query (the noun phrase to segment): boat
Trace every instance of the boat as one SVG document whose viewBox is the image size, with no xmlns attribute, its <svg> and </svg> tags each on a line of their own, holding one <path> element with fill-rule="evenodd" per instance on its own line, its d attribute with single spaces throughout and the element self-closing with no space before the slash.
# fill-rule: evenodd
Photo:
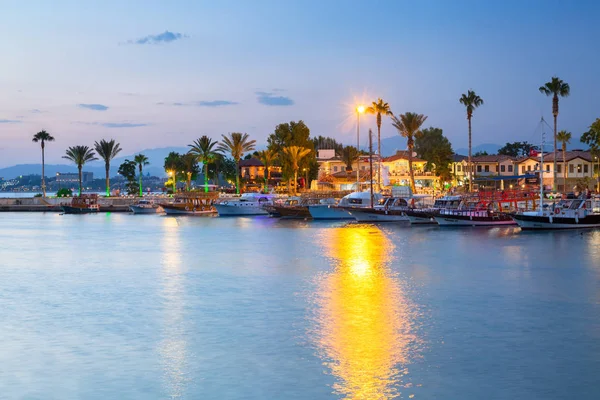
<svg viewBox="0 0 600 400">
<path fill-rule="evenodd" d="M 218 197 L 218 192 L 203 192 L 190 191 L 175 194 L 173 203 L 161 203 L 160 205 L 164 210 L 167 215 L 185 215 L 208 216 L 216 215 L 216 210 L 213 205 L 213 204 Z"/>
<path fill-rule="evenodd" d="M 272 211 L 271 215 L 276 216 L 285 219 L 312 219 L 312 217 L 307 206 L 311 205 L 318 204 L 321 199 L 307 198 L 302 198 L 299 200 L 295 198 L 286 200 L 283 204 L 275 204 L 271 207 Z"/>
<path fill-rule="evenodd" d="M 137 203 L 129 206 L 130 211 L 134 214 L 154 214 L 160 212 L 160 206 L 151 200 L 141 200 Z"/>
<path fill-rule="evenodd" d="M 411 224 L 419 225 L 426 224 L 438 224 L 434 218 L 440 209 L 458 209 L 462 201 L 462 196 L 454 195 L 447 195 L 449 196 L 444 196 L 435 200 L 433 206 L 426 208 L 415 208 L 411 207 L 404 211 Z"/>
<path fill-rule="evenodd" d="M 81 194 L 83 195 L 73 197 L 70 205 L 62 205 L 62 209 L 65 214 L 86 214 L 95 213 L 99 212 L 100 208 L 98 202 L 98 194 Z"/>
<path fill-rule="evenodd" d="M 557 203 L 545 204 L 538 210 L 534 211 L 524 211 L 512 214 L 511 218 L 524 230 L 574 229 L 595 228 L 600 228 L 600 198 L 580 199 L 565 199 L 561 200 Z"/>
<path fill-rule="evenodd" d="M 404 211 L 409 208 L 409 204 L 406 198 L 390 197 L 380 199 L 379 203 L 373 207 L 355 208 L 348 209 L 349 214 L 355 218 L 359 222 L 402 222 L 409 223 L 409 220 Z"/>
<path fill-rule="evenodd" d="M 499 211 L 497 203 L 487 203 L 480 201 L 463 202 L 458 208 L 443 208 L 437 211 L 434 215 L 435 221 L 441 226 L 496 226 L 515 225 L 514 221 L 509 214 Z"/>
<path fill-rule="evenodd" d="M 313 219 L 318 220 L 355 220 L 356 218 L 350 214 L 349 210 L 352 209 L 370 207 L 370 191 L 363 191 L 361 192 L 354 192 L 345 196 L 336 204 L 316 204 L 307 206 Z M 384 197 L 379 193 L 374 193 L 374 202 L 378 202 Z"/>
<path fill-rule="evenodd" d="M 226 199 L 213 204 L 220 217 L 221 216 L 245 216 L 268 215 L 268 211 L 264 207 L 264 206 L 273 204 L 273 195 L 269 194 L 253 193 L 244 193 L 238 198 Z"/>
</svg>

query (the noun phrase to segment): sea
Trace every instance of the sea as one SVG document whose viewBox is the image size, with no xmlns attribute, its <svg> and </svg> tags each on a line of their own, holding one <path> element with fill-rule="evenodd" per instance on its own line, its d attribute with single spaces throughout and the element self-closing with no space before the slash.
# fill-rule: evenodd
<svg viewBox="0 0 600 400">
<path fill-rule="evenodd" d="M 267 217 L 178 217 L 108 213 L 93 215 L 61 215 L 57 213 L 0 213 L 0 398 L 5 399 L 506 399 L 599 399 L 600 387 L 600 231 L 522 232 L 517 228 L 454 228 L 281 220 Z"/>
</svg>

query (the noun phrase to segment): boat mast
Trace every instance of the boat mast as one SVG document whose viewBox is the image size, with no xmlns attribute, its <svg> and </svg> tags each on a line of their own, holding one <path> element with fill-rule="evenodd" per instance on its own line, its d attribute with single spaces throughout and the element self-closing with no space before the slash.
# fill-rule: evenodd
<svg viewBox="0 0 600 400">
<path fill-rule="evenodd" d="M 544 158 L 544 140 L 545 136 L 544 127 L 544 122 L 545 122 L 543 117 L 542 115 L 541 122 L 541 147 L 540 170 L 540 208 L 543 214 L 543 205 L 544 191 L 543 186 Z"/>
<path fill-rule="evenodd" d="M 373 130 L 369 129 L 369 153 L 370 175 L 370 207 L 373 208 L 374 197 L 373 192 L 373 156 L 372 135 L 372 131 Z"/>
</svg>

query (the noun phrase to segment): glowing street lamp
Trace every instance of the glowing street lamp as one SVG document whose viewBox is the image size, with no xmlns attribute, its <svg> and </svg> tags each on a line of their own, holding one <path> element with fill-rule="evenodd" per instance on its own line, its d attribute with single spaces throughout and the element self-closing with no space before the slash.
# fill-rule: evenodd
<svg viewBox="0 0 600 400">
<path fill-rule="evenodd" d="M 364 114 L 365 112 L 365 107 L 362 105 L 360 105 L 356 107 L 357 119 L 357 150 L 358 154 L 357 165 L 356 180 L 357 178 L 357 191 L 360 191 L 360 179 L 359 175 L 360 171 L 360 142 L 359 138 L 360 124 L 360 114 Z"/>
</svg>

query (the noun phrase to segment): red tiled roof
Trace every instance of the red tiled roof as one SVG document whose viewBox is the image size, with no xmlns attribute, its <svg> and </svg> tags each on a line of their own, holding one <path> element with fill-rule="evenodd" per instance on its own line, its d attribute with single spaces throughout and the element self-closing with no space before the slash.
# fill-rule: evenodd
<svg viewBox="0 0 600 400">
<path fill-rule="evenodd" d="M 512 161 L 516 160 L 516 157 L 514 157 L 506 155 L 482 155 L 484 156 L 480 156 L 472 157 L 472 162 L 475 163 L 484 163 L 501 162 L 509 160 L 513 160 Z"/>
<path fill-rule="evenodd" d="M 565 152 L 565 157 L 567 162 L 571 161 L 577 158 L 580 158 L 588 162 L 592 162 L 593 158 L 590 151 L 581 151 L 577 150 L 575 151 L 569 151 Z M 523 157 L 515 161 L 517 163 L 521 163 L 531 159 L 536 161 L 540 161 L 540 155 L 533 157 L 529 156 L 527 157 Z M 548 153 L 544 153 L 544 162 L 554 162 L 554 155 L 553 151 Z M 557 151 L 557 162 L 563 162 L 563 155 L 562 151 Z"/>
</svg>

